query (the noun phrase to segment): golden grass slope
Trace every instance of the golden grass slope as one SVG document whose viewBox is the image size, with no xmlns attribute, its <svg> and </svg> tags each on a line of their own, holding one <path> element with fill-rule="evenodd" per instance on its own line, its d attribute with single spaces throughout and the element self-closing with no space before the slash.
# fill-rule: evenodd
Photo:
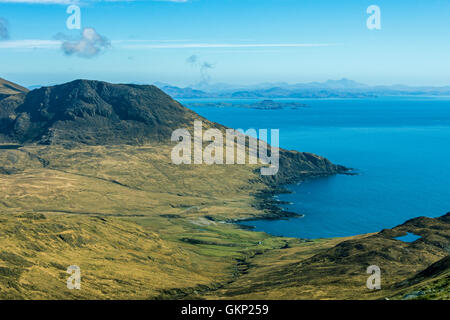
<svg viewBox="0 0 450 320">
<path fill-rule="evenodd" d="M 145 216 L 167 214 L 181 214 L 185 217 L 208 215 L 216 215 L 228 219 L 259 214 L 251 205 L 253 198 L 250 193 L 266 188 L 261 182 L 250 184 L 249 180 L 256 180 L 258 176 L 253 171 L 254 167 L 242 165 L 191 166 L 187 165 L 178 166 L 171 164 L 169 146 L 153 146 L 140 147 L 122 146 L 112 147 L 96 146 L 69 150 L 59 147 L 26 147 L 19 150 L 0 150 L 0 158 L 2 171 L 12 171 L 16 174 L 0 176 L 0 207 L 21 211 L 28 210 L 39 212 L 62 212 L 67 213 Z"/>
<path fill-rule="evenodd" d="M 396 228 L 376 234 L 339 239 L 321 239 L 312 241 L 273 237 L 263 233 L 243 230 L 228 222 L 232 219 L 260 216 L 264 213 L 255 206 L 254 194 L 268 188 L 260 180 L 255 165 L 174 166 L 170 160 L 170 146 L 157 144 L 141 146 L 96 146 L 67 149 L 56 146 L 28 146 L 10 150 L 0 149 L 0 299 L 169 299 L 199 298 L 204 299 L 357 299 L 400 298 L 417 289 L 428 293 L 422 297 L 443 298 L 448 290 L 448 273 L 405 285 L 400 284 L 448 255 L 449 227 L 448 219 L 416 219 Z M 365 287 L 367 276 L 365 270 L 369 264 L 379 264 L 383 273 L 383 290 L 374 292 Z M 68 290 L 66 268 L 74 264 L 81 268 L 81 290 Z M 410 245 L 392 238 L 411 231 L 423 237 Z"/>
<path fill-rule="evenodd" d="M 240 166 L 175 166 L 170 163 L 168 146 L 146 146 L 88 147 L 68 150 L 58 147 L 42 147 L 31 146 L 13 150 L 0 150 L 1 171 L 0 178 L 0 299 L 61 299 L 145 299 L 175 297 L 183 297 L 195 291 L 210 290 L 232 280 L 240 274 L 239 261 L 269 249 L 282 247 L 285 241 L 260 233 L 244 231 L 231 224 L 215 222 L 204 217 L 235 218 L 261 214 L 252 207 L 253 198 L 250 194 L 265 187 L 262 183 L 248 183 L 257 177 L 252 167 Z M 66 289 L 67 270 L 68 265 L 78 265 L 82 271 L 82 290 Z"/>
<path fill-rule="evenodd" d="M 419 218 L 413 219 L 400 226 L 374 234 L 341 239 L 316 240 L 308 243 L 299 244 L 283 250 L 274 250 L 263 256 L 259 256 L 249 261 L 254 267 L 236 281 L 207 296 L 209 298 L 248 299 L 357 299 L 406 298 L 408 293 L 423 287 L 429 298 L 438 299 L 446 299 L 450 290 L 448 263 L 441 275 L 424 275 L 415 282 L 411 280 L 405 281 L 441 259 L 448 257 L 450 248 L 450 213 L 440 218 Z M 381 270 L 381 290 L 369 290 L 366 286 L 368 275 L 365 270 L 372 265 L 378 265 Z M 407 231 L 421 236 L 422 238 L 412 243 L 407 243 L 394 238 L 406 234 Z M 422 298 L 428 297 L 423 293 Z"/>
<path fill-rule="evenodd" d="M 3 95 L 12 95 L 20 93 L 25 93 L 29 91 L 29 90 L 17 84 L 6 80 L 2 78 L 0 78 L 0 96 Z"/>
<path fill-rule="evenodd" d="M 0 217 L 2 228 L 1 236 L 2 249 L 0 255 L 0 293 L 3 299 L 19 298 L 32 299 L 102 298 L 149 298 L 155 295 L 163 282 L 165 286 L 186 286 L 193 282 L 208 283 L 208 270 L 198 274 L 197 270 L 189 270 L 186 254 L 162 240 L 155 234 L 147 231 L 133 223 L 108 218 L 73 216 L 45 216 L 36 214 L 10 215 L 3 213 Z M 82 273 L 82 290 L 67 290 L 65 279 L 69 276 L 65 271 L 70 264 L 80 266 Z M 189 281 L 185 275 L 189 275 Z"/>
</svg>

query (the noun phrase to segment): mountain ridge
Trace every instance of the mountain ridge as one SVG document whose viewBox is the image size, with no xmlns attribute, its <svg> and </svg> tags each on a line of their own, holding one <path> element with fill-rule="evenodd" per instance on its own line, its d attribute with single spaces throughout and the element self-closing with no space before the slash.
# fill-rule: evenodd
<svg viewBox="0 0 450 320">
<path fill-rule="evenodd" d="M 30 90 L 17 84 L 7 80 L 0 77 L 0 100 L 11 95 L 21 94 L 22 93 L 26 93 Z"/>
<path fill-rule="evenodd" d="M 140 143 L 150 140 L 157 141 L 170 136 L 171 132 L 177 128 L 188 125 L 191 121 L 201 117 L 182 106 L 177 102 L 154 86 L 145 86 L 129 84 L 112 84 L 105 82 L 81 79 L 60 85 L 39 88 L 17 97 L 8 97 L 0 101 L 0 133 L 19 143 L 60 144 L 71 142 L 91 145 L 100 144 Z"/>
</svg>

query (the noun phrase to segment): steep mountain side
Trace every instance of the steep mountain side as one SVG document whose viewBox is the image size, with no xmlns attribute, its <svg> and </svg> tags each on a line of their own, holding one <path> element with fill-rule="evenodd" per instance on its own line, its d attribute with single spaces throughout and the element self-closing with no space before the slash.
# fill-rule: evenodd
<svg viewBox="0 0 450 320">
<path fill-rule="evenodd" d="M 311 241 L 310 247 L 316 249 L 305 256 L 303 244 L 294 244 L 289 248 L 272 253 L 272 256 L 258 257 L 253 261 L 249 261 L 250 267 L 247 274 L 234 283 L 212 294 L 212 296 L 237 299 L 378 299 L 387 297 L 406 298 L 410 292 L 422 289 L 424 299 L 426 293 L 430 294 L 437 293 L 439 298 L 450 291 L 448 271 L 448 257 L 450 249 L 450 212 L 439 218 L 431 218 L 421 217 L 412 219 L 401 225 L 391 229 L 386 229 L 378 233 L 343 241 L 327 249 L 320 245 L 320 240 Z M 381 290 L 369 290 L 366 286 L 367 268 L 373 264 L 381 269 Z M 422 237 L 411 243 L 400 241 L 395 238 L 405 235 L 408 231 Z"/>
<path fill-rule="evenodd" d="M 50 87 L 45 87 L 31 91 L 20 99 L 1 101 L 0 106 L 2 121 L 0 132 L 18 142 L 23 143 L 35 142 L 41 144 L 69 144 L 78 143 L 92 145 L 128 143 L 132 144 L 143 143 L 147 141 L 160 141 L 170 136 L 171 132 L 177 128 L 189 125 L 197 115 L 182 106 L 154 86 L 122 85 L 115 85 L 103 82 L 82 80 L 77 80 L 66 84 Z"/>
<path fill-rule="evenodd" d="M 407 280 L 401 282 L 397 285 L 400 289 L 398 293 L 391 297 L 391 299 L 405 299 L 403 300 L 418 299 L 422 300 L 429 299 L 441 299 L 450 300 L 450 255 L 447 256 L 430 266 L 413 277 Z"/>
</svg>

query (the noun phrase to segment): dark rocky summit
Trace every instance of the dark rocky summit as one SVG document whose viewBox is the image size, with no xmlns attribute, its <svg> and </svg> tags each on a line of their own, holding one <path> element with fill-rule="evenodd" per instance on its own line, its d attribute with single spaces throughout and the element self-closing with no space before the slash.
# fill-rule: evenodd
<svg viewBox="0 0 450 320">
<path fill-rule="evenodd" d="M 325 158 L 311 153 L 286 150 L 280 150 L 280 163 L 277 175 L 271 176 L 264 176 L 263 179 L 265 179 L 267 183 L 274 186 L 282 184 L 290 184 L 314 177 L 327 176 L 331 174 L 347 174 L 350 169 L 343 166 L 334 164 Z"/>
<path fill-rule="evenodd" d="M 72 82 L 51 87 L 44 87 L 32 91 L 19 97 L 9 97 L 0 101 L 0 134 L 9 141 L 20 143 L 59 144 L 69 144 L 78 143 L 91 145 L 106 144 L 136 144 L 167 139 L 175 129 L 189 125 L 193 119 L 200 117 L 184 107 L 154 86 L 149 86 L 114 84 L 96 81 L 78 80 Z"/>
</svg>

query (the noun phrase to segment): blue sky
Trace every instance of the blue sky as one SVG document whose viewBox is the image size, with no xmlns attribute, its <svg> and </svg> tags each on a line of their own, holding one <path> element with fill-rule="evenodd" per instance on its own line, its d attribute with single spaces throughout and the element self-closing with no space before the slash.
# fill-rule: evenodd
<svg viewBox="0 0 450 320">
<path fill-rule="evenodd" d="M 84 78 L 120 82 L 152 83 L 158 81 L 184 86 L 204 80 L 240 84 L 282 81 L 292 83 L 347 78 L 370 84 L 450 85 L 450 0 L 391 1 L 377 0 L 192 0 L 184 1 L 104 0 L 76 1 L 81 9 L 81 27 L 95 29 L 96 34 L 109 41 L 110 46 L 101 48 L 98 53 L 88 57 L 65 53 L 61 48 L 61 39 L 54 36 L 64 34 L 65 40 L 78 36 L 80 31 L 66 29 L 68 0 L 0 0 L 0 17 L 6 21 L 9 37 L 0 40 L 0 76 L 25 85 L 44 85 Z M 365 26 L 368 15 L 365 11 L 369 5 L 378 5 L 381 10 L 381 30 L 370 30 Z M 187 58 L 196 56 L 196 63 L 188 63 Z"/>
</svg>

